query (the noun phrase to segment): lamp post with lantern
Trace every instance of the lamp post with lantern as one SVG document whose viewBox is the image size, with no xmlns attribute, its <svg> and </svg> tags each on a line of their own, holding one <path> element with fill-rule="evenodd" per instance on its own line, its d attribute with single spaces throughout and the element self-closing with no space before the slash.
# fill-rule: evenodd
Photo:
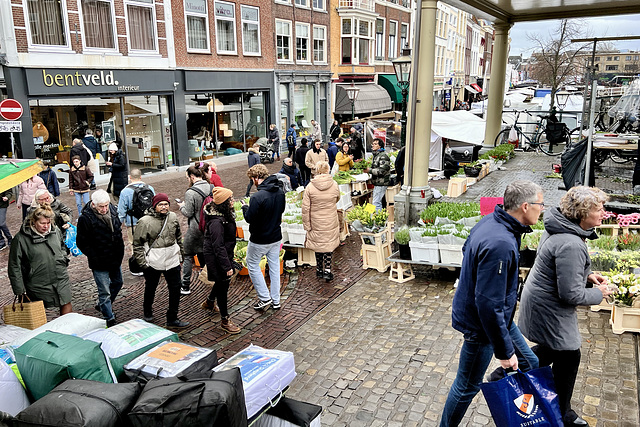
<svg viewBox="0 0 640 427">
<path fill-rule="evenodd" d="M 352 115 L 351 120 L 354 120 L 355 116 L 354 111 L 354 106 L 360 90 L 360 88 L 356 87 L 353 82 L 352 82 L 350 87 L 346 88 L 345 90 L 349 99 L 351 103 Z"/>
<path fill-rule="evenodd" d="M 400 57 L 392 61 L 397 80 L 398 81 L 397 86 L 401 89 L 402 99 L 401 133 L 401 146 L 404 147 L 406 143 L 406 132 L 407 110 L 407 105 L 408 91 L 410 83 L 411 61 L 412 63 L 411 55 L 411 50 L 407 48 L 404 48 Z"/>
</svg>

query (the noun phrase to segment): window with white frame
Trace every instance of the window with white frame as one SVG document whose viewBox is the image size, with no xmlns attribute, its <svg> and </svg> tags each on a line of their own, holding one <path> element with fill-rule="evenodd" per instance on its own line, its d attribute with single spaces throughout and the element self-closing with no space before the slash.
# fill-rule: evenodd
<svg viewBox="0 0 640 427">
<path fill-rule="evenodd" d="M 84 31 L 84 39 L 86 48 L 107 49 L 115 49 L 116 44 L 114 34 L 113 9 L 113 4 L 111 0 L 82 0 L 81 4 L 82 8 L 82 16 Z"/>
<path fill-rule="evenodd" d="M 282 61 L 292 61 L 291 50 L 291 21 L 286 21 L 276 20 L 276 42 L 277 60 Z"/>
<path fill-rule="evenodd" d="M 309 6 L 309 0 L 295 0 L 295 5 L 298 6 L 308 8 Z"/>
<path fill-rule="evenodd" d="M 66 27 L 66 15 L 61 1 L 53 0 L 27 0 L 28 17 L 31 40 L 31 43 L 35 45 L 58 46 L 68 46 L 68 39 Z"/>
<path fill-rule="evenodd" d="M 375 50 L 376 48 L 375 59 L 378 60 L 384 60 L 384 32 L 385 20 L 377 18 L 376 20 L 375 35 L 375 45 L 376 43 Z"/>
<path fill-rule="evenodd" d="M 138 0 L 135 2 L 126 2 L 127 17 L 129 44 L 131 50 L 148 51 L 157 51 L 155 22 L 154 15 L 154 4 L 153 0 Z"/>
<path fill-rule="evenodd" d="M 325 9 L 325 1 L 323 0 L 313 0 L 313 8 L 317 10 L 321 10 L 324 11 Z"/>
<path fill-rule="evenodd" d="M 303 62 L 310 62 L 309 49 L 309 39 L 310 25 L 302 23 L 296 23 L 296 61 Z"/>
<path fill-rule="evenodd" d="M 327 63 L 327 57 L 326 50 L 327 46 L 326 41 L 326 27 L 322 26 L 313 26 L 313 48 L 314 62 L 319 63 Z"/>
<path fill-rule="evenodd" d="M 187 50 L 192 51 L 196 51 L 209 52 L 209 44 L 207 2 L 206 0 L 185 0 L 184 2 L 187 38 Z"/>
<path fill-rule="evenodd" d="M 259 8 L 255 7 L 241 5 L 242 32 L 243 42 L 243 53 L 246 55 L 261 55 L 260 35 Z"/>
<path fill-rule="evenodd" d="M 374 26 L 373 21 L 353 18 L 343 18 L 341 28 L 341 38 L 342 64 L 370 64 L 370 55 L 373 38 Z"/>
<path fill-rule="evenodd" d="M 215 1 L 214 5 L 215 9 L 217 50 L 218 53 L 227 54 L 236 54 L 236 48 L 235 15 L 235 4 L 219 1 Z"/>
<path fill-rule="evenodd" d="M 389 21 L 389 37 L 388 58 L 392 59 L 397 57 L 397 21 Z"/>
<path fill-rule="evenodd" d="M 400 34 L 400 49 L 408 48 L 408 41 L 409 25 L 405 23 L 401 23 Z"/>
</svg>

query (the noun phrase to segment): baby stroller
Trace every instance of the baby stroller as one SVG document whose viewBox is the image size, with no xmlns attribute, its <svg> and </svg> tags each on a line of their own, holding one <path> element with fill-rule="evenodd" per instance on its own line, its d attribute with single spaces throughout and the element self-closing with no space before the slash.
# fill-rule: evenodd
<svg viewBox="0 0 640 427">
<path fill-rule="evenodd" d="M 260 137 L 257 141 L 259 148 L 259 152 L 261 163 L 274 163 L 274 150 L 268 139 L 265 137 Z"/>
</svg>

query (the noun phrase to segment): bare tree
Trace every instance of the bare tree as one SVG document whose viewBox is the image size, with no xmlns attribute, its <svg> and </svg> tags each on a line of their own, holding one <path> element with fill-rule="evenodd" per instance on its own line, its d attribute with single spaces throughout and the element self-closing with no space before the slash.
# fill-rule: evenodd
<svg viewBox="0 0 640 427">
<path fill-rule="evenodd" d="M 588 37 L 588 30 L 585 21 L 562 19 L 558 24 L 546 37 L 539 34 L 527 34 L 527 36 L 536 46 L 531 56 L 532 66 L 531 74 L 533 78 L 544 84 L 551 86 L 551 103 L 549 107 L 553 108 L 555 103 L 555 95 L 563 83 L 570 77 L 576 76 L 579 66 L 578 61 L 581 54 L 589 48 L 589 44 L 581 44 L 571 43 L 572 39 Z"/>
</svg>

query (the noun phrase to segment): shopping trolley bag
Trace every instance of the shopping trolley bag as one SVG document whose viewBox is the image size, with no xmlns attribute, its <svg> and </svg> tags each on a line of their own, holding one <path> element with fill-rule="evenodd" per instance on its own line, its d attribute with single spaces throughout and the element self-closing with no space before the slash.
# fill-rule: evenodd
<svg viewBox="0 0 640 427">
<path fill-rule="evenodd" d="M 497 427 L 517 427 L 532 426 L 541 427 L 545 426 L 558 427 L 563 426 L 560 410 L 551 368 L 547 366 L 524 373 L 519 370 L 512 374 L 507 375 L 501 380 L 482 384 L 481 388 L 489 409 Z"/>
</svg>

